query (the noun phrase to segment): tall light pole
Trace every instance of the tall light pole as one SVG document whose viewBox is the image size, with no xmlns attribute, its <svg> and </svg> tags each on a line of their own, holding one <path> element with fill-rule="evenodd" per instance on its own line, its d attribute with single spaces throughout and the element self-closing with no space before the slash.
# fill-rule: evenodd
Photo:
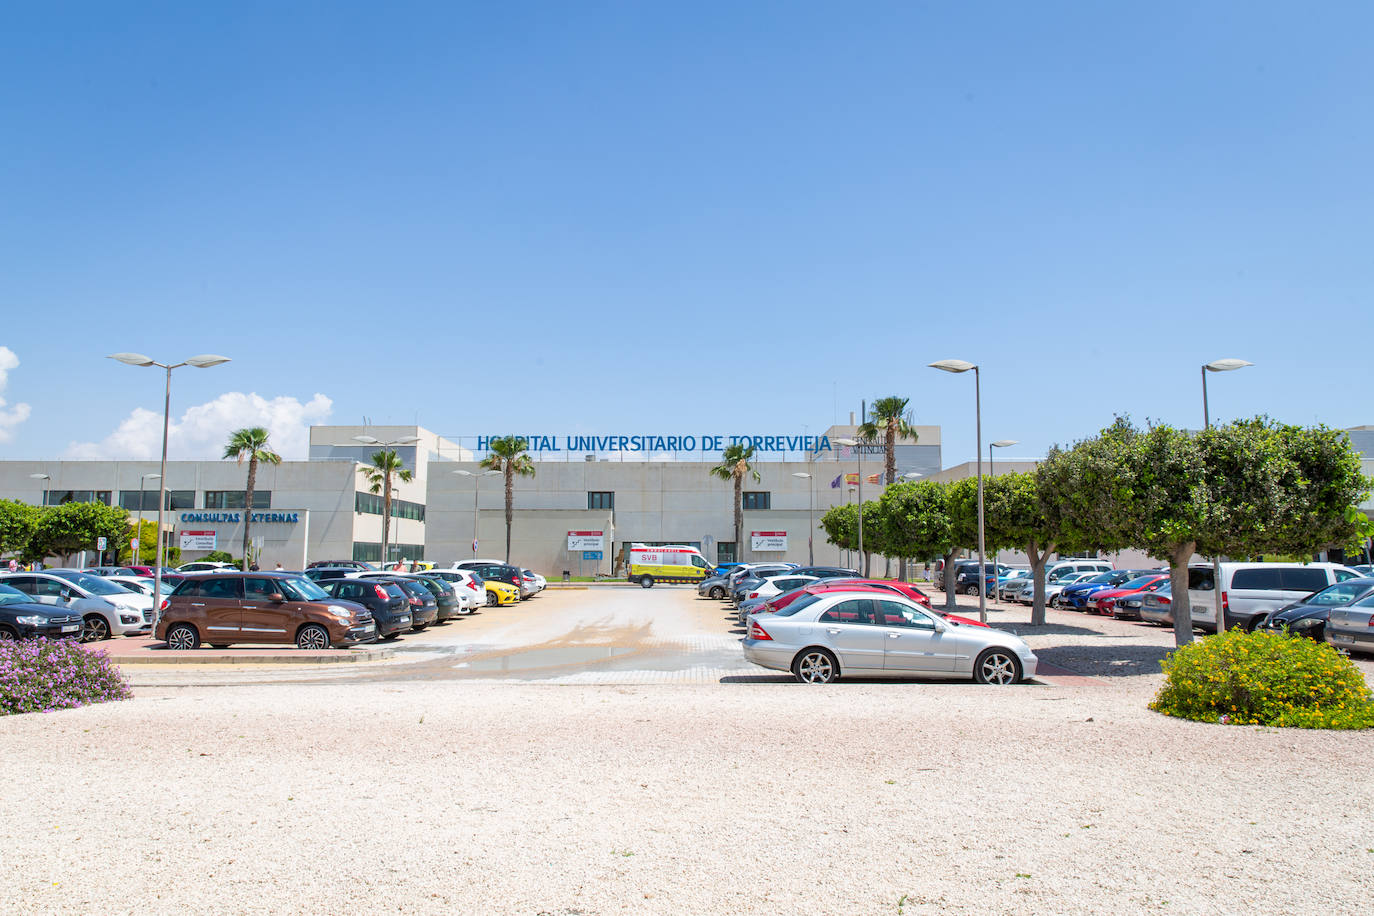
<svg viewBox="0 0 1374 916">
<path fill-rule="evenodd" d="M 388 561 L 388 535 L 390 519 L 384 516 L 390 512 L 391 476 L 391 471 L 389 467 L 384 471 L 385 477 L 384 484 L 383 533 L 381 549 L 381 567 L 385 568 Z M 417 436 L 403 436 L 396 440 L 385 442 L 369 435 L 361 435 L 352 437 L 356 441 L 368 445 L 379 446 L 390 454 L 394 456 L 395 452 L 391 451 L 395 446 L 413 444 L 421 439 Z"/>
<path fill-rule="evenodd" d="M 814 566 L 814 550 L 813 545 L 814 527 L 814 487 L 811 474 L 807 472 L 794 472 L 792 476 L 807 480 L 810 499 L 808 541 L 808 565 Z"/>
<path fill-rule="evenodd" d="M 33 479 L 40 479 L 44 481 L 44 488 L 42 505 L 47 507 L 50 497 L 50 488 L 51 476 L 45 473 L 34 473 L 29 475 Z"/>
<path fill-rule="evenodd" d="M 464 469 L 457 469 L 451 472 L 456 475 L 474 478 L 473 546 L 474 558 L 478 549 L 478 526 L 479 518 L 478 495 L 481 477 L 496 476 L 502 472 L 492 470 L 484 471 L 480 476 Z"/>
<path fill-rule="evenodd" d="M 142 543 L 141 526 L 144 503 L 144 482 L 150 478 L 160 479 L 161 475 L 156 473 L 140 474 L 140 481 L 139 500 L 133 561 L 134 565 L 138 565 Z"/>
<path fill-rule="evenodd" d="M 837 438 L 835 441 L 842 445 L 849 447 L 856 447 L 858 458 L 858 563 L 861 567 L 860 574 L 867 577 L 868 571 L 863 548 L 863 513 L 862 486 L 863 482 L 862 467 L 862 455 L 861 440 L 849 438 Z"/>
<path fill-rule="evenodd" d="M 989 443 L 989 477 L 995 477 L 995 468 L 993 460 L 993 449 L 999 447 L 1008 447 L 1018 444 L 1018 440 L 1004 439 Z M 999 560 L 1000 551 L 995 549 L 993 559 L 994 573 L 994 589 L 1000 579 Z M 994 601 L 1000 603 L 999 597 L 994 591 Z"/>
<path fill-rule="evenodd" d="M 980 622 L 987 623 L 986 598 L 986 570 L 984 560 L 984 493 L 981 454 L 981 412 L 980 371 L 978 366 L 963 360 L 947 359 L 930 363 L 930 367 L 953 373 L 963 373 L 973 369 L 975 377 L 975 405 L 977 472 L 978 476 L 977 497 L 979 588 L 979 600 Z"/>
<path fill-rule="evenodd" d="M 1254 364 L 1241 359 L 1231 358 L 1223 358 L 1203 365 L 1200 370 L 1201 374 L 1204 408 L 1204 429 L 1210 429 L 1210 416 L 1207 391 L 1207 373 L 1231 371 L 1253 365 Z M 1222 605 L 1221 577 L 1219 556 L 1213 556 L 1213 588 L 1217 633 L 1225 632 L 1224 609 Z"/>
<path fill-rule="evenodd" d="M 172 370 L 188 365 L 198 368 L 208 368 L 228 362 L 230 358 L 212 354 L 201 354 L 176 364 L 162 364 L 143 354 L 123 352 L 114 354 L 107 357 L 132 366 L 164 368 L 166 375 L 163 430 L 159 478 L 159 487 L 155 581 L 152 599 L 152 632 L 156 632 L 161 600 L 162 571 L 165 564 L 165 553 L 163 539 L 164 514 L 166 499 L 166 471 Z"/>
</svg>

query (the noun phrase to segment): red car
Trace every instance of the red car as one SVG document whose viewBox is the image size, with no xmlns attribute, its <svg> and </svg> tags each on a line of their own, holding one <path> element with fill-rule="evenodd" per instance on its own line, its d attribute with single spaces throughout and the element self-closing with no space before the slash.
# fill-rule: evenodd
<svg viewBox="0 0 1374 916">
<path fill-rule="evenodd" d="M 1115 616 L 1115 609 L 1118 601 L 1122 598 L 1143 592 L 1154 591 L 1170 580 L 1168 574 L 1148 574 L 1127 581 L 1113 589 L 1104 589 L 1094 594 L 1088 599 L 1086 610 L 1106 616 Z"/>
<path fill-rule="evenodd" d="M 847 579 L 822 581 L 782 595 L 760 605 L 753 613 L 759 614 L 772 613 L 784 608 L 802 594 L 822 595 L 842 591 L 849 591 L 869 593 L 897 593 L 945 618 L 961 624 L 986 627 L 987 625 L 975 620 L 947 613 L 940 609 L 931 607 L 928 597 L 916 587 L 904 582 L 883 580 Z"/>
</svg>

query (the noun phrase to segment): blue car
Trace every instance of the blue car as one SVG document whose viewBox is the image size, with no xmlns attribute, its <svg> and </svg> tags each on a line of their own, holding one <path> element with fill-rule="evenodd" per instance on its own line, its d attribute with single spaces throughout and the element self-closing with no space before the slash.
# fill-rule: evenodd
<svg viewBox="0 0 1374 916">
<path fill-rule="evenodd" d="M 1104 589 L 1113 588 L 1131 579 L 1150 571 L 1140 570 L 1113 570 L 1093 577 L 1085 581 L 1065 587 L 1057 597 L 1057 607 L 1067 609 L 1084 610 L 1093 594 Z"/>
</svg>

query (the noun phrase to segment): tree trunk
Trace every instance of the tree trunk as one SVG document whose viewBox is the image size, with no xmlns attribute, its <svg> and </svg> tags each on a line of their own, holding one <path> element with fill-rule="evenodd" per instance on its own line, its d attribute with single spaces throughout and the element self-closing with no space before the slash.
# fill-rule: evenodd
<svg viewBox="0 0 1374 916">
<path fill-rule="evenodd" d="M 246 487 L 242 566 L 243 572 L 248 572 L 251 566 L 249 554 L 250 550 L 250 528 L 253 504 L 257 463 L 257 459 L 255 455 L 249 458 L 249 464 Z"/>
<path fill-rule="evenodd" d="M 505 562 L 509 565 L 511 544 L 511 531 L 513 520 L 513 477 L 514 471 L 511 459 L 507 458 L 504 465 L 505 477 L 505 513 L 506 533 Z"/>
<path fill-rule="evenodd" d="M 1193 642 L 1193 630 L 1191 608 L 1188 592 L 1188 564 L 1196 549 L 1196 542 L 1188 542 L 1177 547 L 1170 555 L 1170 575 L 1171 591 L 1170 602 L 1176 645 L 1182 646 Z M 1219 604 L 1219 596 L 1213 597 Z"/>
<path fill-rule="evenodd" d="M 1049 557 L 1056 547 L 1056 542 L 1052 541 L 1046 544 L 1043 549 L 1039 549 L 1036 541 L 1032 539 L 1027 546 L 1027 555 L 1032 564 L 1033 586 L 1033 596 L 1032 611 L 1030 623 L 1034 626 L 1043 626 L 1046 621 L 1046 591 L 1045 568 Z"/>
<path fill-rule="evenodd" d="M 737 474 L 734 478 L 734 523 L 735 555 L 737 563 L 744 561 L 744 552 L 742 542 L 743 519 L 742 514 L 742 476 Z"/>
<path fill-rule="evenodd" d="M 391 472 L 389 468 L 384 471 L 384 503 L 382 549 L 382 568 L 385 569 L 388 559 L 391 495 Z"/>
<path fill-rule="evenodd" d="M 953 612 L 957 610 L 957 605 L 955 589 L 955 576 L 954 564 L 958 554 L 957 550 L 945 554 L 943 558 L 943 583 L 946 599 L 945 604 L 946 610 Z"/>
</svg>

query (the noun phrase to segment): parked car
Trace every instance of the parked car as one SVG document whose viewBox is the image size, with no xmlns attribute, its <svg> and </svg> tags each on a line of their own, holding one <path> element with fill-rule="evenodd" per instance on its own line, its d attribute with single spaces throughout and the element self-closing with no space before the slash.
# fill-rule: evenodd
<svg viewBox="0 0 1374 916">
<path fill-rule="evenodd" d="M 1114 588 L 1100 590 L 1092 594 L 1087 603 L 1087 610 L 1104 616 L 1129 616 L 1134 617 L 1138 616 L 1138 607 L 1126 608 L 1119 606 L 1120 599 L 1143 592 L 1156 590 L 1170 579 L 1167 574 L 1151 573 L 1131 579 Z"/>
<path fill-rule="evenodd" d="M 1126 603 L 1139 602 L 1135 609 L 1143 622 L 1164 626 L 1172 626 L 1172 599 L 1170 582 L 1166 580 L 1164 584 L 1154 592 L 1144 593 L 1125 600 Z"/>
<path fill-rule="evenodd" d="M 302 649 L 325 649 L 335 646 L 346 646 L 376 638 L 376 626 L 368 610 L 360 605 L 334 598 L 313 582 L 301 576 L 275 573 L 225 573 L 188 576 L 163 603 L 155 633 L 170 649 L 185 650 L 196 649 L 204 642 L 218 648 L 240 643 L 293 644 Z"/>
<path fill-rule="evenodd" d="M 411 605 L 408 596 L 397 583 L 380 579 L 360 578 L 326 580 L 318 585 L 330 596 L 368 608 L 376 627 L 376 635 L 382 639 L 391 640 L 412 627 Z"/>
<path fill-rule="evenodd" d="M 518 604 L 521 599 L 519 590 L 508 582 L 482 579 L 486 597 L 486 607 L 492 607 L 505 606 Z"/>
<path fill-rule="evenodd" d="M 310 566 L 303 572 L 304 576 L 318 583 L 331 580 L 365 575 L 375 571 L 360 570 L 352 566 Z"/>
<path fill-rule="evenodd" d="M 438 604 L 433 594 L 422 583 L 393 574 L 375 573 L 369 576 L 388 576 L 387 580 L 397 583 L 406 594 L 411 607 L 412 621 L 412 629 L 417 632 L 422 631 L 438 620 Z"/>
<path fill-rule="evenodd" d="M 1037 659 L 1028 646 L 1015 635 L 986 627 L 969 627 L 941 618 L 899 595 L 879 597 L 874 593 L 838 592 L 818 595 L 805 593 L 775 614 L 750 617 L 748 634 L 742 644 L 745 657 L 756 665 L 776 670 L 791 671 L 798 682 L 824 684 L 846 675 L 886 678 L 971 677 L 977 682 L 1007 685 L 1035 675 Z"/>
<path fill-rule="evenodd" d="M 453 584 L 437 577 L 432 577 L 424 573 L 397 574 L 398 576 L 423 585 L 433 595 L 437 609 L 436 623 L 442 623 L 460 616 L 465 610 L 462 599 L 458 595 Z"/>
<path fill-rule="evenodd" d="M 377 570 L 377 566 L 363 561 L 347 560 L 338 561 L 332 560 L 318 560 L 307 564 L 307 570 L 319 567 L 346 567 L 361 571 Z"/>
<path fill-rule="evenodd" d="M 104 577 L 109 577 L 119 575 L 131 575 L 135 574 L 133 569 L 129 567 L 117 566 L 99 566 L 82 569 L 81 572 Z"/>
<path fill-rule="evenodd" d="M 996 596 L 998 601 L 1005 602 L 1019 602 L 1022 591 L 1028 589 L 1033 589 L 1034 578 L 1029 571 L 1015 569 L 1007 576 L 999 579 Z"/>
<path fill-rule="evenodd" d="M 149 596 L 150 601 L 154 585 L 154 579 L 136 575 L 111 575 L 104 577 L 109 581 L 121 586 L 132 592 Z"/>
<path fill-rule="evenodd" d="M 547 581 L 545 577 L 536 573 L 529 569 L 522 569 L 521 571 L 527 582 L 532 582 L 535 595 L 543 591 L 547 585 Z"/>
<path fill-rule="evenodd" d="M 1358 573 L 1363 577 L 1374 577 L 1374 564 L 1360 564 L 1348 566 L 1350 569 Z"/>
<path fill-rule="evenodd" d="M 483 580 L 472 570 L 434 569 L 426 572 L 426 576 L 442 579 L 452 584 L 465 610 L 470 613 L 488 603 L 487 594 Z"/>
<path fill-rule="evenodd" d="M 153 577 L 155 573 L 155 568 L 141 565 L 131 565 L 126 568 L 131 571 L 129 574 L 138 576 Z"/>
<path fill-rule="evenodd" d="M 821 580 L 814 576 L 801 576 L 788 574 L 762 580 L 757 586 L 745 593 L 738 605 L 737 612 L 737 620 L 743 625 L 749 613 L 763 603 L 774 597 L 790 592 Z"/>
<path fill-rule="evenodd" d="M 1151 571 L 1145 570 L 1119 570 L 1096 574 L 1081 582 L 1064 587 L 1058 595 L 1057 607 L 1074 610 L 1086 610 L 1088 601 L 1094 593 L 1105 589 L 1118 587 L 1125 582 Z"/>
<path fill-rule="evenodd" d="M 1054 583 L 1065 577 L 1081 573 L 1099 574 L 1112 571 L 1112 564 L 1106 561 L 1092 558 L 1062 558 L 1046 566 L 1046 583 Z"/>
<path fill-rule="evenodd" d="M 519 597 L 524 598 L 533 593 L 529 589 L 519 568 L 502 562 L 483 560 L 471 560 L 457 562 L 453 568 L 458 569 L 466 569 L 476 572 L 486 582 L 494 581 L 507 583 L 515 588 Z"/>
<path fill-rule="evenodd" d="M 51 569 L 40 572 L 6 574 L 0 577 L 0 582 L 22 592 L 40 604 L 62 608 L 68 612 L 79 614 L 83 620 L 83 640 L 89 641 L 106 639 L 112 636 L 150 631 L 152 624 L 152 597 L 137 594 L 103 578 L 68 569 Z"/>
<path fill-rule="evenodd" d="M 190 573 L 213 572 L 221 570 L 234 570 L 239 568 L 236 564 L 211 561 L 196 561 L 189 562 L 177 568 L 177 571 L 186 574 Z"/>
<path fill-rule="evenodd" d="M 79 613 L 39 603 L 29 595 L 7 585 L 0 584 L 0 642 L 41 637 L 52 639 L 69 638 L 80 638 L 84 627 L 83 618 Z"/>
<path fill-rule="evenodd" d="M 724 575 L 716 575 L 703 580 L 697 587 L 698 595 L 716 599 L 724 598 L 727 594 L 728 584 L 728 577 Z"/>
<path fill-rule="evenodd" d="M 1070 585 L 1086 581 L 1096 575 L 1101 575 L 1102 573 L 1090 571 L 1086 572 L 1070 573 L 1062 576 L 1053 583 L 1047 582 L 1046 587 L 1046 602 L 1049 607 L 1058 607 L 1059 597 L 1063 589 Z M 1022 603 L 1033 604 L 1033 589 L 1029 589 L 1022 592 L 1019 597 Z"/>
<path fill-rule="evenodd" d="M 1221 562 L 1221 603 L 1228 627 L 1254 628 L 1267 614 L 1330 585 L 1360 577 L 1358 573 L 1340 564 L 1326 563 L 1227 562 Z M 1209 631 L 1216 631 L 1216 601 L 1212 565 L 1189 566 L 1189 597 L 1194 627 Z"/>
<path fill-rule="evenodd" d="M 898 581 L 887 580 L 855 579 L 822 580 L 798 590 L 780 595 L 756 607 L 751 613 L 758 614 L 773 613 L 785 607 L 803 594 L 819 595 L 846 592 L 896 593 L 943 617 L 964 625 L 987 626 L 979 621 L 948 613 L 940 608 L 933 608 L 927 595 L 914 585 Z M 739 622 L 747 626 L 747 616 Z"/>
<path fill-rule="evenodd" d="M 1366 577 L 1337 583 L 1266 615 L 1256 627 L 1271 633 L 1286 632 L 1320 641 L 1324 640 L 1326 627 L 1332 612 L 1374 595 L 1374 578 Z"/>
<path fill-rule="evenodd" d="M 1365 595 L 1352 603 L 1331 609 L 1324 631 L 1324 639 L 1332 645 L 1345 650 L 1366 653 L 1374 652 L 1374 595 Z"/>
</svg>

